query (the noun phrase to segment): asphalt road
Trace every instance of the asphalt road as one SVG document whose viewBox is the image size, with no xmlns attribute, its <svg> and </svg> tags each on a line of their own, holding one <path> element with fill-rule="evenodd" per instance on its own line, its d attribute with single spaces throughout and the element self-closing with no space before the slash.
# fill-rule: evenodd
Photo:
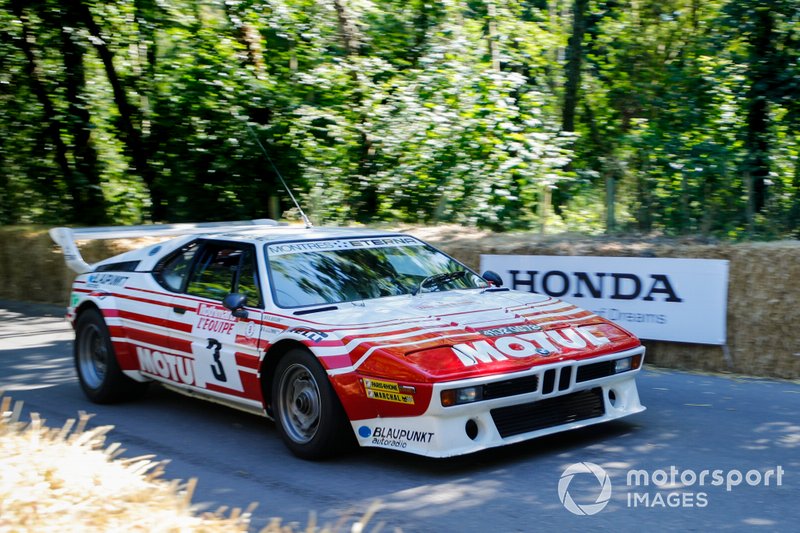
<svg viewBox="0 0 800 533">
<path fill-rule="evenodd" d="M 58 308 L 0 302 L 0 390 L 25 403 L 25 413 L 38 412 L 54 427 L 82 410 L 95 414 L 92 425 L 115 425 L 109 440 L 122 442 L 128 456 L 151 454 L 170 461 L 165 473 L 168 478 L 199 478 L 194 500 L 213 510 L 223 505 L 244 507 L 258 501 L 253 528 L 265 525 L 273 516 L 304 527 L 312 510 L 320 523 L 341 524 L 344 532 L 376 499 L 382 506 L 365 530 L 383 523 L 383 531 L 486 531 L 503 532 L 545 530 L 726 530 L 797 531 L 800 511 L 800 384 L 788 382 L 704 375 L 647 368 L 639 377 L 640 396 L 649 410 L 628 419 L 454 459 L 435 460 L 368 448 L 329 462 L 313 463 L 296 459 L 281 444 L 272 424 L 264 419 L 172 393 L 155 386 L 141 402 L 112 406 L 91 405 L 79 389 L 71 358 L 72 333 Z M 611 488 L 609 503 L 595 515 L 577 516 L 566 509 L 559 496 L 559 481 L 578 509 L 605 499 L 600 479 L 586 472 L 561 480 L 565 468 L 581 462 L 597 463 L 608 474 Z M 649 486 L 643 486 L 643 475 L 651 477 Z M 763 483 L 770 469 L 769 487 Z"/>
</svg>

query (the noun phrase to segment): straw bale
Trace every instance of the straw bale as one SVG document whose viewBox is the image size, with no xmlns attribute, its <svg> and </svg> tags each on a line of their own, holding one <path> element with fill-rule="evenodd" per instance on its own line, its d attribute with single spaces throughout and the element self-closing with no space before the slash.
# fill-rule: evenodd
<svg viewBox="0 0 800 533">
<path fill-rule="evenodd" d="M 0 299 L 5 299 L 32 302 L 60 304 L 68 303 L 71 284 L 75 276 L 65 265 L 61 250 L 51 241 L 46 228 L 22 227 L 5 227 L 0 230 L 0 280 L 4 280 L 0 285 Z M 139 238 L 135 239 L 84 241 L 78 243 L 82 254 L 87 262 L 91 263 L 165 239 Z"/>
</svg>

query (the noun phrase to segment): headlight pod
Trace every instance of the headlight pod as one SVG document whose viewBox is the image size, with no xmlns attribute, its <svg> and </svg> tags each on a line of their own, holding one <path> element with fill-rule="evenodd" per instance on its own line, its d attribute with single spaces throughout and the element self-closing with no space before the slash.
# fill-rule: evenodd
<svg viewBox="0 0 800 533">
<path fill-rule="evenodd" d="M 442 406 L 447 407 L 472 403 L 482 401 L 535 392 L 538 386 L 538 375 L 532 374 L 526 376 L 496 380 L 484 384 L 448 389 L 441 391 L 440 396 Z"/>
<path fill-rule="evenodd" d="M 630 358 L 619 359 L 615 361 L 615 367 L 614 369 L 615 373 L 619 373 L 627 371 L 631 369 L 632 365 L 632 358 L 628 357 Z"/>
<path fill-rule="evenodd" d="M 641 364 L 642 357 L 641 354 L 638 354 L 633 356 L 615 360 L 614 363 L 614 373 L 617 374 L 625 372 L 632 370 L 638 369 Z"/>
<path fill-rule="evenodd" d="M 476 402 L 483 400 L 483 386 L 478 386 L 466 387 L 455 389 L 443 390 L 441 393 L 441 399 L 442 405 L 446 407 L 450 406 Z"/>
</svg>

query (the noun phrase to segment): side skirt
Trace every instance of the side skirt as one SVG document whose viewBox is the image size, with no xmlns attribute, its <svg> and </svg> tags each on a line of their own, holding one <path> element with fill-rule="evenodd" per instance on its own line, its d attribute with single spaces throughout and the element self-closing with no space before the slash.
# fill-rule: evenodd
<svg viewBox="0 0 800 533">
<path fill-rule="evenodd" d="M 253 405 L 244 404 L 228 399 L 213 392 L 207 391 L 203 392 L 196 390 L 188 389 L 180 387 L 164 382 L 157 380 L 162 386 L 171 391 L 179 393 L 183 395 L 208 401 L 219 404 L 262 417 L 269 418 L 263 408 L 253 402 Z"/>
</svg>

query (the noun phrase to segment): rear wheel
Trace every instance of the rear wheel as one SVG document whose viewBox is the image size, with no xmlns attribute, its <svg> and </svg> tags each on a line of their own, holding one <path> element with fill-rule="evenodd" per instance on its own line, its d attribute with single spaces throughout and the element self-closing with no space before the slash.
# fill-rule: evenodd
<svg viewBox="0 0 800 533">
<path fill-rule="evenodd" d="M 278 364 L 273 378 L 272 395 L 272 405 L 278 431 L 288 448 L 297 456 L 307 459 L 321 459 L 341 453 L 352 446 L 354 442 L 353 434 L 341 404 L 324 370 L 312 354 L 302 349 L 292 349 L 284 355 Z"/>
<path fill-rule="evenodd" d="M 81 313 L 76 324 L 76 337 L 74 347 L 75 364 L 81 387 L 88 398 L 94 403 L 113 403 L 132 399 L 141 395 L 147 389 L 147 383 L 137 382 L 126 376 L 119 367 L 107 327 L 100 312 L 95 309 L 88 309 Z"/>
</svg>

